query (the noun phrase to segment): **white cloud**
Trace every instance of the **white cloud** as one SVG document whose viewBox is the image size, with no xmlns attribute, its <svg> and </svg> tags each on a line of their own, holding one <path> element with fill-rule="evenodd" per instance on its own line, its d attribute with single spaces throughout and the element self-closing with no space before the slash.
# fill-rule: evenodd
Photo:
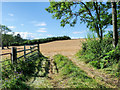
<svg viewBox="0 0 120 90">
<path fill-rule="evenodd" d="M 8 26 L 9 29 L 15 29 L 17 27 L 13 26 Z"/>
<path fill-rule="evenodd" d="M 34 39 L 35 38 L 33 33 L 27 32 L 15 32 L 14 35 L 20 34 L 23 39 Z"/>
<path fill-rule="evenodd" d="M 39 38 L 35 37 L 37 38 L 33 38 L 36 39 L 41 39 Z"/>
<path fill-rule="evenodd" d="M 7 32 L 7 34 L 15 34 L 12 32 Z"/>
<path fill-rule="evenodd" d="M 71 37 L 71 39 L 76 39 L 83 38 L 85 37 Z"/>
<path fill-rule="evenodd" d="M 24 24 L 21 24 L 21 26 L 24 26 Z"/>
<path fill-rule="evenodd" d="M 44 22 L 33 21 L 29 22 L 31 23 L 35 26 L 45 26 L 48 25 Z"/>
<path fill-rule="evenodd" d="M 75 34 L 79 34 L 84 32 L 80 32 L 76 31 L 72 33 Z"/>
<path fill-rule="evenodd" d="M 36 31 L 38 32 L 47 32 L 46 29 L 47 28 L 40 28 L 40 29 Z"/>
<path fill-rule="evenodd" d="M 36 23 L 35 26 L 44 26 L 48 25 L 44 22 L 39 22 L 41 23 Z"/>
<path fill-rule="evenodd" d="M 7 14 L 10 16 L 14 16 L 15 15 L 11 13 Z"/>
</svg>

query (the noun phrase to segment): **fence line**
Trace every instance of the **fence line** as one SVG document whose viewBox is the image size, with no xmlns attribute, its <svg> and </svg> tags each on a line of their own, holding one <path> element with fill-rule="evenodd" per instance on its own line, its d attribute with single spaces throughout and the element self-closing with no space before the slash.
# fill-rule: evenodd
<svg viewBox="0 0 120 90">
<path fill-rule="evenodd" d="M 28 55 L 30 56 L 29 57 L 34 55 L 36 54 L 32 54 L 33 52 L 37 51 L 38 57 L 40 53 L 40 51 L 39 44 L 35 45 L 24 45 L 24 49 L 22 50 L 18 50 L 18 52 L 16 47 L 12 47 L 11 52 L 12 53 L 8 53 L 0 54 L 0 56 L 6 55 L 10 54 L 11 56 L 11 62 L 12 64 L 16 64 L 17 63 L 17 59 L 19 59 L 23 57 L 24 57 L 25 61 L 27 56 L 28 58 Z M 21 53 L 19 52 L 24 52 L 24 55 L 22 55 L 18 57 L 17 58 L 17 53 Z M 30 49 L 26 49 L 26 46 L 30 46 Z M 27 53 L 26 52 L 26 51 L 31 51 Z M 34 48 L 38 47 L 37 48 L 37 49 Z M 30 55 L 28 54 L 30 54 L 32 55 Z M 2 62 L 4 62 L 3 60 Z M 32 47 L 31 48 L 31 46 L 32 46 Z M 6 60 L 5 59 L 5 61 L 6 61 Z"/>
</svg>

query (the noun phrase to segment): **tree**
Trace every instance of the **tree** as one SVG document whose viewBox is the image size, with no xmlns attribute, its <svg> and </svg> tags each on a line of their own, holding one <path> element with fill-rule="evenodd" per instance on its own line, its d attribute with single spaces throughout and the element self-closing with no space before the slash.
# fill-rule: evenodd
<svg viewBox="0 0 120 90">
<path fill-rule="evenodd" d="M 15 41 L 13 42 L 19 42 L 20 43 L 24 41 L 23 39 L 22 39 L 20 34 L 17 34 L 14 38 Z"/>
<path fill-rule="evenodd" d="M 119 32 L 120 34 L 120 2 L 117 2 L 117 26 L 119 33 L 118 31 L 119 36 L 120 36 Z"/>
<path fill-rule="evenodd" d="M 0 25 L 0 33 L 2 34 L 6 34 L 7 32 L 11 32 L 11 31 L 8 27 L 4 25 Z"/>
<path fill-rule="evenodd" d="M 2 46 L 1 44 L 3 50 L 4 48 L 4 46 L 5 42 L 9 42 L 10 38 L 7 37 L 9 36 L 5 34 L 12 31 L 8 28 L 8 27 L 4 25 L 0 25 L 0 33 L 2 36 Z M 9 44 L 7 43 L 6 43 L 7 45 Z M 8 49 L 8 46 L 7 47 Z"/>
<path fill-rule="evenodd" d="M 113 46 L 116 47 L 118 43 L 118 36 L 117 23 L 117 13 L 116 6 L 116 2 L 114 2 L 116 1 L 112 2 L 112 18 L 113 30 Z"/>
<path fill-rule="evenodd" d="M 106 29 L 109 24 L 110 26 L 112 15 L 107 11 L 111 8 L 110 6 L 110 2 L 103 3 L 101 2 L 74 2 L 75 1 L 69 2 L 59 2 L 51 1 L 50 4 L 51 5 L 47 8 L 45 9 L 50 13 L 54 13 L 53 18 L 60 19 L 61 21 L 61 26 L 63 26 L 63 27 L 67 24 L 71 25 L 69 26 L 74 26 L 79 19 L 80 21 L 80 23 L 87 23 L 87 27 L 92 31 L 95 31 L 100 39 L 101 41 L 103 37 L 103 33 L 105 29 L 105 27 Z"/>
<path fill-rule="evenodd" d="M 2 38 L 3 50 L 5 45 L 9 50 L 10 43 L 11 44 L 14 40 L 14 39 L 13 35 L 7 34 L 2 34 Z"/>
</svg>

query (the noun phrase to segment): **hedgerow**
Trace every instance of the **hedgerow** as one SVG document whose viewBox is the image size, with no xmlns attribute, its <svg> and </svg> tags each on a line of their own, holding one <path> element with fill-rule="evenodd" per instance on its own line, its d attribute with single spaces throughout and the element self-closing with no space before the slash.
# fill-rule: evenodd
<svg viewBox="0 0 120 90">
<path fill-rule="evenodd" d="M 21 42 L 13 42 L 9 45 L 14 46 L 26 45 L 39 44 L 40 44 L 49 42 L 59 40 L 65 40 L 72 39 L 68 36 L 62 36 L 60 37 L 54 37 L 42 39 L 40 39 L 28 40 Z"/>
</svg>

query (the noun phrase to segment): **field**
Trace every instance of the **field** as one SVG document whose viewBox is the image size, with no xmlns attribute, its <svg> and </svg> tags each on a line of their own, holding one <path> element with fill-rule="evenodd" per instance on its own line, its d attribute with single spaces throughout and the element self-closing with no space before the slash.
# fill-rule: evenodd
<svg viewBox="0 0 120 90">
<path fill-rule="evenodd" d="M 40 45 L 40 50 L 41 52 L 44 56 L 52 58 L 53 56 L 57 54 L 61 54 L 68 57 L 74 64 L 75 65 L 77 66 L 82 70 L 87 73 L 88 76 L 96 80 L 98 84 L 99 83 L 101 85 L 103 85 L 110 88 L 114 88 L 118 87 L 116 86 L 118 82 L 118 79 L 113 77 L 112 76 L 107 74 L 104 72 L 87 65 L 83 62 L 74 57 L 75 54 L 80 50 L 82 46 L 82 42 L 86 41 L 84 40 L 86 39 L 74 39 L 70 40 L 65 40 L 57 41 L 41 44 Z M 57 83 L 58 81 L 57 82 L 55 77 L 52 82 L 50 79 L 50 83 L 53 83 L 53 85 L 56 85 L 55 87 L 59 88 L 59 86 L 57 86 L 56 81 Z M 3 51 L 2 49 L 2 53 L 7 53 L 11 52 L 11 46 L 10 49 L 6 49 L 6 47 Z M 17 50 L 21 50 L 25 47 L 23 46 L 14 46 L 17 47 Z M 41 80 L 37 79 L 35 80 L 37 81 L 32 84 L 32 85 L 36 84 L 35 85 L 37 88 L 36 83 L 37 83 Z M 7 55 L 5 56 L 3 56 L 2 59 L 6 58 L 10 58 Z M 50 75 L 51 78 L 55 76 L 52 73 L 52 76 Z M 27 49 L 31 47 L 27 46 Z M 22 54 L 21 52 L 20 54 Z"/>
<path fill-rule="evenodd" d="M 67 40 L 57 41 L 41 44 L 40 45 L 40 50 L 43 55 L 47 57 L 50 57 L 55 55 L 56 54 L 60 54 L 70 57 L 68 56 L 72 56 L 81 48 L 82 44 L 81 43 L 86 40 L 84 39 L 74 39 L 72 40 Z M 3 51 L 2 49 L 2 53 L 7 53 L 11 52 L 11 46 L 10 49 L 6 49 L 6 47 Z M 23 46 L 14 46 L 17 47 L 17 50 L 21 50 L 25 47 Z M 8 55 L 6 55 L 1 58 L 7 58 L 11 57 Z M 27 46 L 27 49 L 31 47 Z M 24 53 L 19 53 L 22 54 Z"/>
<path fill-rule="evenodd" d="M 56 54 L 61 54 L 69 57 L 70 56 L 74 56 L 72 55 L 76 54 L 76 52 L 80 49 L 82 45 L 81 42 L 85 41 L 85 39 L 76 39 L 72 40 L 69 40 L 57 41 L 44 44 L 41 44 L 40 47 L 41 49 L 40 50 L 43 55 L 48 56 L 54 56 Z"/>
</svg>

